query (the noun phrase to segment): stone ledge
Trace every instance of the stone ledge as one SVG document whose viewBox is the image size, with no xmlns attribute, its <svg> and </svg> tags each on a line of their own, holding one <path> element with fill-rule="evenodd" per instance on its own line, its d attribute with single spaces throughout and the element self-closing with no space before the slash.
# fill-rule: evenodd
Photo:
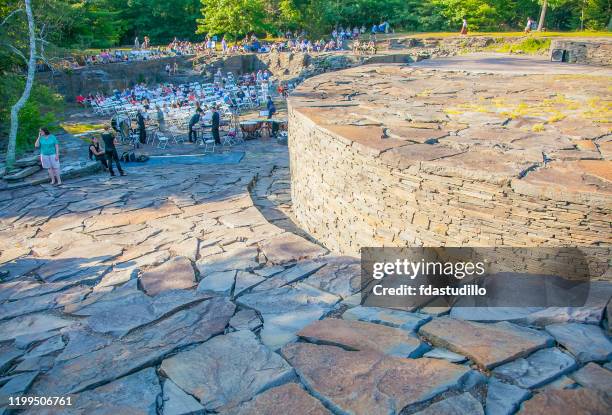
<svg viewBox="0 0 612 415">
<path fill-rule="evenodd" d="M 318 76 L 305 81 L 289 100 L 289 144 L 292 178 L 292 197 L 295 216 L 300 225 L 333 252 L 356 255 L 362 246 L 544 246 L 612 244 L 607 221 L 612 204 L 611 163 L 600 150 L 607 141 L 599 136 L 609 126 L 593 119 L 591 104 L 599 108 L 595 97 L 606 90 L 607 77 L 588 75 L 513 75 L 436 71 L 393 65 L 374 66 L 370 65 Z M 385 127 L 389 138 L 380 138 Z"/>
</svg>

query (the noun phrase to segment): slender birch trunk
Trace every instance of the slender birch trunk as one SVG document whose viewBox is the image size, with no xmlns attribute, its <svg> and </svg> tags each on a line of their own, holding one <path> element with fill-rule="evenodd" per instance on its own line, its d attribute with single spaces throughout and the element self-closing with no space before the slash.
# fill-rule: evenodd
<svg viewBox="0 0 612 415">
<path fill-rule="evenodd" d="M 6 156 L 6 163 L 9 170 L 14 164 L 15 160 L 16 142 L 19 123 L 19 113 L 29 98 L 34 81 L 36 65 L 36 44 L 34 19 L 31 7 L 31 0 L 25 0 L 25 9 L 27 17 L 29 34 L 29 59 L 27 65 L 27 75 L 25 88 L 20 98 L 11 108 L 11 118 L 9 138 Z"/>
</svg>

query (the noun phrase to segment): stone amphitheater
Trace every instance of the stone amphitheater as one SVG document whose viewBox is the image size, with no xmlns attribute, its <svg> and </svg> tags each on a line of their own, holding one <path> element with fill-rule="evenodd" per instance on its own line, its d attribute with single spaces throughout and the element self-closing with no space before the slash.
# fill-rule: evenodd
<svg viewBox="0 0 612 415">
<path fill-rule="evenodd" d="M 354 68 L 309 79 L 300 86 L 289 100 L 290 150 L 293 207 L 298 222 L 328 248 L 343 253 L 357 255 L 362 246 L 552 246 L 573 245 L 608 246 L 612 241 L 610 223 L 612 200 L 612 123 L 610 77 L 604 73 L 558 73 L 548 67 L 541 73 L 524 72 L 519 68 L 509 73 L 486 68 L 486 60 L 479 60 L 480 71 L 435 66 L 436 60 L 427 66 L 373 65 Z"/>
<path fill-rule="evenodd" d="M 288 100 L 289 147 L 271 140 L 250 140 L 241 149 L 243 157 L 237 164 L 128 167 L 128 176 L 113 178 L 101 173 L 66 181 L 61 187 L 44 184 L 0 190 L 0 413 L 76 414 L 391 415 L 609 414 L 612 410 L 611 288 L 609 282 L 596 281 L 583 307 L 449 307 L 430 303 L 398 310 L 361 305 L 359 248 L 369 246 L 587 246 L 609 262 L 611 193 L 610 72 L 601 68 L 555 65 L 546 60 L 463 56 L 409 66 L 388 64 L 358 67 L 307 79 Z M 70 397 L 71 406 L 15 408 L 9 400 L 17 396 Z"/>
</svg>

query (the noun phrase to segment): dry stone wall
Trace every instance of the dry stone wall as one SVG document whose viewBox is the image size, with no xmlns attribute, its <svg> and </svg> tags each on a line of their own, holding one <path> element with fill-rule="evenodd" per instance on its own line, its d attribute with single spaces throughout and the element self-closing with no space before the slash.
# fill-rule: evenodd
<svg viewBox="0 0 612 415">
<path fill-rule="evenodd" d="M 564 40 L 552 40 L 550 49 L 551 53 L 551 58 L 565 61 L 573 63 L 608 66 L 612 66 L 612 41 L 608 39 L 592 39 L 594 40 L 583 39 L 573 40 L 566 39 Z M 557 51 L 564 51 L 563 55 Z"/>
<path fill-rule="evenodd" d="M 450 135 L 425 143 L 417 143 L 392 134 L 401 128 L 389 128 L 393 138 L 380 139 L 382 128 L 393 123 L 375 113 L 375 107 L 406 114 L 400 101 L 394 107 L 363 98 L 358 104 L 328 97 L 331 76 L 324 75 L 307 81 L 289 100 L 289 142 L 293 207 L 296 218 L 303 227 L 332 251 L 348 254 L 358 254 L 361 247 L 374 246 L 551 246 L 570 245 L 609 246 L 612 242 L 610 224 L 612 200 L 609 185 L 610 161 L 592 155 L 571 159 L 559 156 L 545 164 L 529 158 L 533 148 L 523 153 L 510 149 L 506 153 L 480 145 L 474 147 L 448 144 L 445 140 L 464 140 L 470 134 L 460 135 L 462 131 L 471 131 L 465 125 Z M 367 73 L 368 69 L 341 71 L 349 78 Z M 364 93 L 369 87 L 358 88 L 354 78 L 350 86 Z M 424 129 L 407 129 L 406 135 L 414 134 Z M 390 81 L 380 76 L 373 82 L 382 83 Z M 338 86 L 347 83 L 347 79 L 337 79 Z M 439 107 L 434 107 L 431 116 L 435 118 Z M 539 142 L 546 142 L 545 136 L 537 136 Z M 409 79 L 415 79 L 416 72 L 410 72 Z M 490 125 L 493 137 L 497 127 Z M 428 134 L 441 134 L 435 129 Z"/>
<path fill-rule="evenodd" d="M 138 83 L 156 84 L 163 82 L 189 82 L 200 78 L 199 74 L 191 73 L 191 62 L 188 57 L 169 57 L 158 59 L 95 65 L 77 69 L 52 72 L 45 72 L 37 74 L 37 79 L 54 88 L 63 95 L 71 99 L 78 95 L 98 92 L 109 94 L 115 89 L 121 90 L 133 86 Z M 166 64 L 172 65 L 176 62 L 179 66 L 179 75 L 167 75 L 165 71 Z"/>
</svg>

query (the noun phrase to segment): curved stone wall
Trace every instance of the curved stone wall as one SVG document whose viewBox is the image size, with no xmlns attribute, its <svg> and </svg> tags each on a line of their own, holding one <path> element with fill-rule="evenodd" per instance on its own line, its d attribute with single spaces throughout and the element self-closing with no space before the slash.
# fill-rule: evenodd
<svg viewBox="0 0 612 415">
<path fill-rule="evenodd" d="M 577 106 L 606 90 L 610 77 L 583 79 L 552 75 L 542 76 L 474 75 L 456 72 L 446 73 L 390 65 L 356 68 L 310 78 L 296 90 L 289 101 L 289 142 L 293 209 L 299 224 L 330 249 L 338 253 L 358 254 L 361 246 L 606 246 L 612 242 L 610 227 L 612 199 L 610 148 L 610 123 L 596 122 Z M 560 81 L 570 94 L 554 96 L 554 88 Z M 381 138 L 384 127 L 389 138 Z"/>
</svg>

